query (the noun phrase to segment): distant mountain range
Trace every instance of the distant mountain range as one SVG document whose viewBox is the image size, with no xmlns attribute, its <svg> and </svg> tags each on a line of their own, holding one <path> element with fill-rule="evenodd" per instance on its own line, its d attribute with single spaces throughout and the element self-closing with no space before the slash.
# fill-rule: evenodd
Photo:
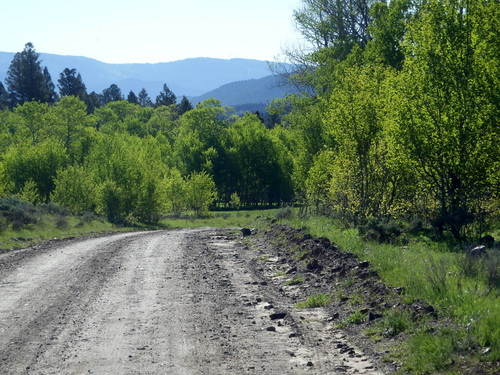
<svg viewBox="0 0 500 375">
<path fill-rule="evenodd" d="M 110 64 L 86 57 L 57 55 L 41 53 L 42 66 L 47 66 L 55 84 L 64 68 L 75 68 L 81 74 L 88 91 L 100 92 L 114 83 L 118 85 L 125 97 L 131 89 L 136 93 L 145 87 L 153 101 L 165 82 L 178 97 L 185 95 L 191 98 L 195 103 L 210 97 L 215 97 L 227 105 L 264 104 L 277 97 L 283 96 L 294 91 L 290 86 L 283 85 L 278 78 L 272 76 L 268 63 L 264 61 L 245 59 L 234 59 L 194 58 L 171 62 L 150 64 Z M 0 52 L 0 80 L 3 82 L 14 53 Z"/>
<path fill-rule="evenodd" d="M 235 106 L 240 106 L 248 104 L 264 103 L 267 104 L 273 99 L 285 96 L 289 94 L 297 92 L 294 87 L 289 84 L 282 77 L 275 75 L 270 75 L 259 79 L 255 79 L 233 82 L 224 85 L 208 92 L 200 96 L 191 98 L 191 102 L 196 103 L 211 98 L 217 98 L 226 105 Z"/>
</svg>

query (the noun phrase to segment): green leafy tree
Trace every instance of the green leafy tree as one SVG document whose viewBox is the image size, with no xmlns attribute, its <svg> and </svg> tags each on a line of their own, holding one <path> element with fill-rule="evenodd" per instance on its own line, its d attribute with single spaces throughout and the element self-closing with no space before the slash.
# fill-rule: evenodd
<svg viewBox="0 0 500 375">
<path fill-rule="evenodd" d="M 49 115 L 49 106 L 45 103 L 33 101 L 31 102 L 26 102 L 23 104 L 16 107 L 14 112 L 20 116 L 19 126 L 22 136 L 27 136 L 33 145 L 40 142 L 46 136 L 51 123 L 51 119 Z"/>
<path fill-rule="evenodd" d="M 51 132 L 63 143 L 66 149 L 73 160 L 78 159 L 77 155 L 76 145 L 83 133 L 83 129 L 87 126 L 90 126 L 90 118 L 87 116 L 85 103 L 73 96 L 65 96 L 56 105 L 52 111 L 54 124 L 51 128 Z"/>
<path fill-rule="evenodd" d="M 306 194 L 307 192 L 306 198 L 308 205 L 314 208 L 317 213 L 321 213 L 330 214 L 329 209 L 331 208 L 330 193 L 330 186 L 333 178 L 334 178 L 332 165 L 334 165 L 336 154 L 330 150 L 328 151 L 323 151 L 317 155 L 312 166 L 309 170 L 305 184 Z"/>
<path fill-rule="evenodd" d="M 177 99 L 174 93 L 170 90 L 166 84 L 164 84 L 162 90 L 158 96 L 156 97 L 156 101 L 155 105 L 158 106 L 166 106 L 175 105 Z"/>
<path fill-rule="evenodd" d="M 170 214 L 174 216 L 180 216 L 186 207 L 186 183 L 178 170 L 174 169 L 170 171 L 169 175 L 163 179 L 161 183 L 162 195 L 165 200 L 165 211 Z"/>
<path fill-rule="evenodd" d="M 59 93 L 61 97 L 66 96 L 74 96 L 79 98 L 83 101 L 86 101 L 87 95 L 86 87 L 84 83 L 80 74 L 74 69 L 65 68 L 60 74 L 58 82 Z"/>
<path fill-rule="evenodd" d="M 207 215 L 209 207 L 215 200 L 217 196 L 216 186 L 211 176 L 204 172 L 191 174 L 186 181 L 185 196 L 187 209 L 191 210 L 197 216 Z"/>
<path fill-rule="evenodd" d="M 178 161 L 178 167 L 185 176 L 193 172 L 205 171 L 208 173 L 212 172 L 214 161 L 220 153 L 221 147 L 221 134 L 228 125 L 228 109 L 222 106 L 218 100 L 210 99 L 201 103 L 194 109 L 186 113 L 179 118 L 178 131 L 173 147 L 175 156 Z"/>
<path fill-rule="evenodd" d="M 214 176 L 225 201 L 229 201 L 232 193 L 237 192 L 244 205 L 256 205 L 260 203 L 277 203 L 290 200 L 293 194 L 290 176 L 288 170 L 291 166 L 287 164 L 286 152 L 279 141 L 272 136 L 270 131 L 263 125 L 255 115 L 249 114 L 235 121 L 225 132 L 223 150 L 221 154 L 225 156 L 223 160 L 218 160 L 214 167 Z"/>
<path fill-rule="evenodd" d="M 12 104 L 21 104 L 28 101 L 52 102 L 52 92 L 50 92 L 50 75 L 44 74 L 39 58 L 39 55 L 34 48 L 33 43 L 27 43 L 23 51 L 16 53 L 9 67 L 7 74 L 6 83 L 11 96 Z"/>
<path fill-rule="evenodd" d="M 326 115 L 325 121 L 326 131 L 330 133 L 335 140 L 336 144 L 335 151 L 336 155 L 332 165 L 333 176 L 330 189 L 332 207 L 336 210 L 346 212 L 346 219 L 351 219 L 358 224 L 370 217 L 377 217 L 384 213 L 388 213 L 400 180 L 401 171 L 393 171 L 388 161 L 387 144 L 385 133 L 386 106 L 385 97 L 385 82 L 392 77 L 392 72 L 384 67 L 372 66 L 368 65 L 360 68 L 352 68 L 346 71 L 339 84 L 332 93 L 329 102 L 329 110 Z"/>
<path fill-rule="evenodd" d="M 32 181 L 36 184 L 41 201 L 48 202 L 55 185 L 54 181 L 57 170 L 66 165 L 68 158 L 64 146 L 59 142 L 51 140 L 47 140 L 36 145 L 13 145 L 6 151 L 3 162 L 4 168 L 4 180 L 11 189 L 11 193 L 16 194 L 22 191 L 28 181 Z"/>
<path fill-rule="evenodd" d="M 426 183 L 427 189 L 437 200 L 437 209 L 430 213 L 438 230 L 449 229 L 456 238 L 463 237 L 465 226 L 473 222 L 484 206 L 485 201 L 492 199 L 498 190 L 499 130 L 498 124 L 499 102 L 499 56 L 498 31 L 499 7 L 497 2 L 474 0 L 428 0 L 423 6 L 418 17 L 411 26 L 407 40 L 404 72 L 401 76 L 399 101 L 393 104 L 399 116 L 397 136 L 411 160 L 415 160 L 415 167 L 420 179 Z"/>
<path fill-rule="evenodd" d="M 413 18 L 415 0 L 393 0 L 389 2 L 378 2 L 373 5 L 370 11 L 372 21 L 369 27 L 371 38 L 367 46 L 367 56 L 373 61 L 382 63 L 393 67 L 397 69 L 401 69 L 404 61 L 404 51 L 402 43 L 408 29 L 408 25 Z"/>
<path fill-rule="evenodd" d="M 92 175 L 84 166 L 69 166 L 68 168 L 59 170 L 54 180 L 55 188 L 51 196 L 51 200 L 70 210 L 73 214 L 79 214 L 85 212 L 90 212 L 95 209 L 96 191 L 96 185 Z"/>
</svg>

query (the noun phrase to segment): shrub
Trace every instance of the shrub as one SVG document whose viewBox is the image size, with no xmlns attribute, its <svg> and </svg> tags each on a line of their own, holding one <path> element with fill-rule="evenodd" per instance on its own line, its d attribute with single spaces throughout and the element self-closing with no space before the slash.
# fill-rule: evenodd
<svg viewBox="0 0 500 375">
<path fill-rule="evenodd" d="M 359 230 L 362 236 L 365 240 L 374 241 L 381 243 L 392 243 L 403 233 L 403 228 L 396 222 L 383 219 L 378 219 L 372 218 L 364 225 L 360 226 Z"/>
<path fill-rule="evenodd" d="M 67 229 L 69 225 L 67 218 L 64 216 L 58 216 L 56 219 L 55 224 L 58 229 Z"/>
<path fill-rule="evenodd" d="M 22 201 L 18 198 L 12 197 L 5 198 L 0 198 L 0 216 L 2 216 L 9 222 L 13 224 L 13 228 L 17 230 L 23 227 L 24 225 L 37 223 L 39 218 L 39 213 L 36 207 L 31 203 Z"/>
<path fill-rule="evenodd" d="M 280 220 L 289 219 L 293 217 L 293 211 L 291 207 L 286 207 L 279 209 L 279 210 L 275 215 L 276 219 Z"/>
<path fill-rule="evenodd" d="M 30 179 L 30 180 L 26 181 L 21 191 L 19 192 L 18 197 L 23 201 L 35 204 L 40 202 L 40 198 L 37 185 L 34 181 Z"/>
<path fill-rule="evenodd" d="M 241 201 L 239 196 L 236 192 L 231 194 L 229 204 L 230 208 L 235 209 L 240 209 L 241 205 Z"/>
</svg>

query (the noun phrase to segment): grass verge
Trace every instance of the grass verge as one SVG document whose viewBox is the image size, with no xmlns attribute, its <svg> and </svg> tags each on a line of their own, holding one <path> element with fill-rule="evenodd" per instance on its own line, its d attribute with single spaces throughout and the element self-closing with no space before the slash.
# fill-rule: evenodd
<svg viewBox="0 0 500 375">
<path fill-rule="evenodd" d="M 497 254 L 490 253 L 492 260 L 480 268 L 479 261 L 472 265 L 463 252 L 447 243 L 433 241 L 423 236 L 411 238 L 405 245 L 383 244 L 363 240 L 356 229 L 344 229 L 331 219 L 323 217 L 298 218 L 294 215 L 279 221 L 293 227 L 302 228 L 313 236 L 326 237 L 347 251 L 355 253 L 363 260 L 368 260 L 387 285 L 403 288 L 403 298 L 409 303 L 423 299 L 437 308 L 440 314 L 440 319 L 446 327 L 428 329 L 424 324 L 413 327 L 402 357 L 407 369 L 415 373 L 428 373 L 449 368 L 456 368 L 460 363 L 474 361 L 495 363 L 500 360 L 500 296 L 498 282 L 498 265 L 496 258 Z M 385 327 L 381 327 L 385 333 L 390 336 L 407 329 L 412 324 L 407 316 L 390 316 L 385 319 Z M 482 270 L 473 270 L 476 265 Z"/>
</svg>

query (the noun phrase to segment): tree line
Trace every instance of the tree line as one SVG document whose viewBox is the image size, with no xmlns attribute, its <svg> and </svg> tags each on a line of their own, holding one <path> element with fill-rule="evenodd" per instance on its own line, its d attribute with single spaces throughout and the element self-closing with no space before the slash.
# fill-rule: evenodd
<svg viewBox="0 0 500 375">
<path fill-rule="evenodd" d="M 395 0 L 390 1 L 348 0 L 303 0 L 302 7 L 295 11 L 294 16 L 298 29 L 309 43 L 309 48 L 286 51 L 295 68 L 285 73 L 304 91 L 305 96 L 287 98 L 273 104 L 274 112 L 281 115 L 293 161 L 292 178 L 296 197 L 314 210 L 338 217 L 353 225 L 364 225 L 372 220 L 387 221 L 391 220 L 410 221 L 433 227 L 438 233 L 451 232 L 455 238 L 479 235 L 499 218 L 499 95 L 499 17 L 500 3 L 489 0 Z"/>
<path fill-rule="evenodd" d="M 100 93 L 93 91 L 88 93 L 80 73 L 75 68 L 66 68 L 61 72 L 57 81 L 57 91 L 47 67 L 42 67 L 39 55 L 36 51 L 32 43 L 27 43 L 22 51 L 15 54 L 7 72 L 6 87 L 0 81 L 0 109 L 15 107 L 29 101 L 37 101 L 43 103 L 55 103 L 63 96 L 76 96 L 86 104 L 88 113 L 93 113 L 96 109 L 114 101 L 126 100 L 131 103 L 140 105 L 144 107 L 153 107 L 173 105 L 177 103 L 177 97 L 165 83 L 154 103 L 144 88 L 137 94 L 131 90 L 125 98 L 117 84 L 112 84 Z M 184 95 L 176 107 L 180 114 L 192 108 L 191 103 Z"/>
<path fill-rule="evenodd" d="M 216 100 L 207 100 L 193 108 L 186 98 L 177 103 L 175 94 L 165 86 L 153 105 L 144 89 L 137 97 L 132 91 L 125 101 L 115 84 L 103 91 L 106 104 L 95 106 L 89 112 L 88 96 L 80 75 L 73 69 L 65 69 L 58 80 L 60 96 L 48 95 L 47 74 L 18 74 L 13 72 L 47 71 L 38 64 L 38 55 L 28 43 L 25 50 L 16 55 L 11 65 L 7 79 L 9 103 L 0 113 L 0 196 L 14 196 L 33 203 L 55 202 L 77 214 L 93 212 L 106 216 L 111 222 L 156 223 L 162 215 L 203 214 L 216 205 L 233 208 L 275 205 L 291 201 L 293 193 L 289 171 L 291 163 L 278 131 L 267 128 L 256 114 L 240 116 Z"/>
<path fill-rule="evenodd" d="M 499 3 L 493 0 L 393 0 L 389 2 L 366 0 L 304 0 L 293 16 L 309 47 L 286 52 L 295 69 L 283 72 L 303 93 L 271 102 L 268 109 L 275 126 L 265 126 L 257 114 L 239 116 L 213 99 L 193 107 L 183 102 L 176 104 L 174 94 L 164 89 L 155 107 L 145 94 L 131 94 L 125 101 L 114 87 L 102 94 L 110 102 L 90 109 L 85 97 L 73 91 L 60 92 L 61 99 L 53 104 L 46 93 L 49 81 L 44 69 L 37 70 L 40 97 L 20 102 L 0 113 L 0 195 L 17 195 L 33 201 L 55 201 L 77 212 L 94 211 L 116 220 L 155 222 L 161 215 L 205 211 L 211 206 L 244 207 L 295 203 L 313 212 L 337 217 L 349 225 L 364 226 L 373 221 L 413 223 L 415 227 L 433 228 L 437 234 L 451 233 L 456 239 L 483 234 L 499 217 L 500 165 L 498 141 L 499 83 Z M 79 77 L 71 70 L 66 76 Z"/>
</svg>

